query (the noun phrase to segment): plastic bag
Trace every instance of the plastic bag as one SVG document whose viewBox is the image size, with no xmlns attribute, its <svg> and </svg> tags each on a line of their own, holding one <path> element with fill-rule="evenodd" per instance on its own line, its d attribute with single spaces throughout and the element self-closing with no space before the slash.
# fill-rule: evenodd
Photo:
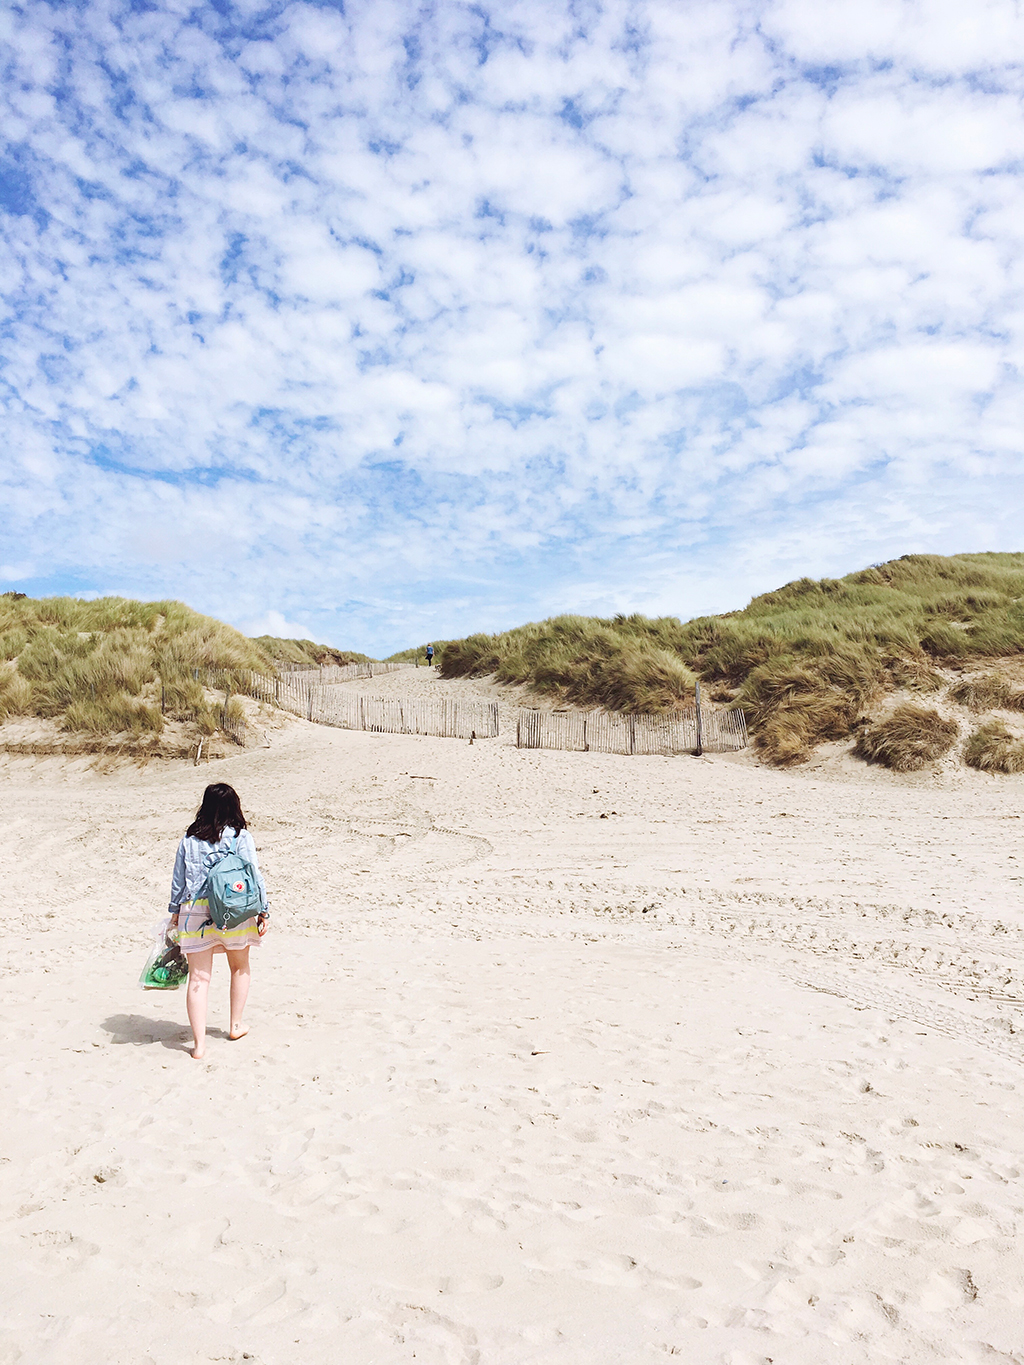
<svg viewBox="0 0 1024 1365">
<path fill-rule="evenodd" d="M 177 942 L 177 931 L 170 929 L 168 920 L 161 928 L 154 946 L 147 959 L 139 979 L 140 988 L 168 990 L 178 989 L 188 976 L 188 963 Z"/>
</svg>

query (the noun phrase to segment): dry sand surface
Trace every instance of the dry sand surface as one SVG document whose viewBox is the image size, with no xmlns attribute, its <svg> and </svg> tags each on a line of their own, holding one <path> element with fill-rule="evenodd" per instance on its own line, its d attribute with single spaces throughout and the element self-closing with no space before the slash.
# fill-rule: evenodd
<svg viewBox="0 0 1024 1365">
<path fill-rule="evenodd" d="M 285 1365 L 655 1365 L 670 1358 L 729 1365 L 1024 1361 L 1024 1272 L 1021 1265 L 1024 1052 L 1021 781 L 951 773 L 900 780 L 828 754 L 815 769 L 780 774 L 741 758 L 644 758 L 517 751 L 503 739 L 475 743 L 333 731 L 293 721 L 258 748 L 200 769 L 166 762 L 101 770 L 86 759 L 2 759 L 4 875 L 1 1365 L 171 1365 L 242 1360 Z M 250 816 L 271 893 L 275 924 L 255 960 L 248 1038 L 227 1042 L 224 962 L 215 971 L 213 1033 L 203 1064 L 187 1056 L 184 995 L 137 989 L 150 924 L 164 907 L 175 845 L 208 779 L 234 782 Z M 445 688 L 425 670 L 363 684 L 372 692 Z"/>
</svg>

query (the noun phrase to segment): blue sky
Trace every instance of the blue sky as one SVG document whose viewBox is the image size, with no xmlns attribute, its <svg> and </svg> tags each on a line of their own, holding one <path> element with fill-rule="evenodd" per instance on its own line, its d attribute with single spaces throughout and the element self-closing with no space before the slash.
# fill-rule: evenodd
<svg viewBox="0 0 1024 1365">
<path fill-rule="evenodd" d="M 1022 548 L 1022 32 L 1014 3 L 953 0 L 781 0 L 777 3 L 540 0 L 322 3 L 108 3 L 10 4 L 0 14 L 0 294 L 0 404 L 0 587 L 177 598 L 250 630 L 304 635 L 381 654 L 431 637 L 502 628 L 561 611 L 694 614 L 729 609 L 796 576 L 839 574 L 906 552 Z"/>
</svg>

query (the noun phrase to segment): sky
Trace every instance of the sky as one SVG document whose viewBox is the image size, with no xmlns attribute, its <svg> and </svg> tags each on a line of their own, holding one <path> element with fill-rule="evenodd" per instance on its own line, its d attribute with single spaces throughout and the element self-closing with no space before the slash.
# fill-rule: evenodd
<svg viewBox="0 0 1024 1365">
<path fill-rule="evenodd" d="M 1024 549 L 1021 433 L 1024 18 L 1013 0 L 710 0 L 456 0 L 39 2 L 0 11 L 0 590 L 178 599 L 253 633 L 301 635 L 380 656 L 426 640 L 501 629 L 561 612 L 695 615 L 730 609 L 797 576 L 837 576 L 904 553 Z"/>
</svg>

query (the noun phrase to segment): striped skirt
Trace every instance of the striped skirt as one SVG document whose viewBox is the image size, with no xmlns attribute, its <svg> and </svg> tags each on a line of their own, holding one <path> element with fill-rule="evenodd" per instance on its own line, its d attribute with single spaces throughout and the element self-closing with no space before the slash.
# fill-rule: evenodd
<svg viewBox="0 0 1024 1365">
<path fill-rule="evenodd" d="M 232 951 L 246 948 L 261 942 L 255 916 L 230 929 L 224 930 L 217 928 L 210 919 L 208 901 L 204 898 L 182 903 L 179 909 L 179 946 L 183 954 L 204 951 L 211 948 Z"/>
</svg>

